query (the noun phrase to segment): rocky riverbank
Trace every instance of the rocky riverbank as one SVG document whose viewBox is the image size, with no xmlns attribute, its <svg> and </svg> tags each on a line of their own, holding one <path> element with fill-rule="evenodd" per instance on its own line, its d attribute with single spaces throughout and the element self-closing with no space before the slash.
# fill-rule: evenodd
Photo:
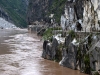
<svg viewBox="0 0 100 75">
<path fill-rule="evenodd" d="M 33 26 L 32 25 L 29 27 L 29 31 L 36 31 L 38 35 L 44 36 L 43 37 L 44 42 L 43 45 L 43 52 L 42 57 L 46 59 L 55 61 L 59 62 L 60 65 L 76 70 L 76 69 L 81 71 L 79 72 L 83 72 L 85 73 L 94 75 L 98 75 L 98 74 L 100 70 L 100 31 L 100 24 L 99 22 L 100 18 L 99 12 L 100 14 L 100 1 L 98 0 L 67 0 L 55 1 L 51 1 L 51 7 L 52 12 L 50 12 L 48 8 L 50 3 L 49 4 L 49 0 L 47 1 L 43 1 L 43 5 L 40 0 L 33 3 L 33 1 L 30 1 L 30 6 L 28 20 L 29 24 L 33 24 L 35 20 L 40 21 L 44 21 L 52 24 L 48 25 L 44 24 L 41 25 L 40 23 Z M 38 9 L 35 7 L 39 7 L 37 8 L 40 10 L 34 11 L 30 9 L 34 8 L 34 10 Z M 62 14 L 59 12 L 59 9 L 63 9 Z M 43 14 L 43 15 L 40 14 L 44 13 Z M 48 15 L 46 14 L 47 12 L 48 14 Z M 57 8 L 56 6 L 57 3 Z M 43 11 L 45 10 L 46 12 Z M 56 9 L 56 13 L 55 11 Z M 41 12 L 42 11 L 44 12 Z"/>
<path fill-rule="evenodd" d="M 43 45 L 43 51 L 42 56 L 45 60 L 46 59 L 58 62 L 59 64 L 59 65 L 70 68 L 76 70 L 80 70 L 80 72 L 83 72 L 89 74 L 95 75 L 100 68 L 100 50 L 99 52 L 100 48 L 100 33 L 98 32 L 81 32 L 83 31 L 76 32 L 72 30 L 68 31 L 62 31 L 60 27 L 59 29 L 59 26 L 53 27 L 49 25 L 30 25 L 29 30 L 29 31 L 33 32 L 37 32 L 37 34 L 43 36 L 42 40 L 43 39 L 44 40 Z"/>
<path fill-rule="evenodd" d="M 43 42 L 40 41 L 40 37 L 39 37 L 35 34 L 27 33 L 27 30 L 22 30 L 24 29 L 19 30 L 15 30 L 9 29 L 10 30 L 4 29 L 6 30 L 2 29 L 4 30 L 0 30 L 0 75 L 67 75 L 65 74 L 72 75 L 87 75 L 82 73 L 81 73 L 78 71 L 77 71 L 67 68 L 60 66 L 59 65 L 57 62 L 55 62 L 43 59 L 41 56 L 42 52 L 42 46 Z"/>
<path fill-rule="evenodd" d="M 100 33 L 95 33 L 97 32 L 91 33 L 79 32 L 69 31 L 71 32 L 67 32 L 65 36 L 62 37 L 62 36 L 58 34 L 53 36 L 51 39 L 52 40 L 45 40 L 43 44 L 43 52 L 42 57 L 46 59 L 55 61 L 59 62 L 60 65 L 76 70 L 76 69 L 79 70 L 81 71 L 79 72 L 83 72 L 88 74 L 93 73 L 94 73 L 95 69 L 97 72 L 99 68 L 100 70 L 100 55 L 99 57 L 100 53 Z"/>
</svg>

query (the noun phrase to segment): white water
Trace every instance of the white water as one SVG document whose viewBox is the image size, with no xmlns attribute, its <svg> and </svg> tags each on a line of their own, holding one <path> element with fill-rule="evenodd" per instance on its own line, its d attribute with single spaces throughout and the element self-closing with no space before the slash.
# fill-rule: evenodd
<svg viewBox="0 0 100 75">
<path fill-rule="evenodd" d="M 38 45 L 38 41 L 39 42 L 41 41 L 37 38 L 33 38 L 29 36 L 26 34 L 16 34 L 18 35 L 11 36 L 9 36 L 14 38 L 12 39 L 7 40 L 3 41 L 6 42 L 1 44 L 6 44 L 10 46 L 10 50 L 11 54 L 8 54 L 0 55 L 0 60 L 3 60 L 1 61 L 0 62 L 0 69 L 1 67 L 0 71 L 0 75 L 42 75 L 37 73 L 40 73 L 36 71 L 40 70 L 39 69 L 38 66 L 39 66 L 43 67 L 37 63 L 39 63 L 38 60 L 40 61 L 41 60 L 41 56 L 40 55 L 41 51 L 38 51 L 37 48 L 39 49 L 39 44 L 42 45 L 41 44 L 40 42 Z M 33 58 L 34 56 L 35 58 L 35 59 Z M 33 61 L 36 60 L 38 61 Z"/>
</svg>

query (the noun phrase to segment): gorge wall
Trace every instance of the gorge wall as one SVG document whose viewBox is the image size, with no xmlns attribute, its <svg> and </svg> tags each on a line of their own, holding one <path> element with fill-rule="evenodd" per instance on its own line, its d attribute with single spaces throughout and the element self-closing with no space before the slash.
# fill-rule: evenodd
<svg viewBox="0 0 100 75">
<path fill-rule="evenodd" d="M 35 21 L 41 21 L 42 20 L 50 22 L 49 18 L 50 14 L 54 14 L 54 17 L 57 23 L 58 22 L 59 24 L 61 15 L 63 13 L 65 4 L 67 0 L 36 0 L 38 1 L 34 0 L 29 0 L 28 13 L 27 12 L 28 23 L 31 23 Z"/>
<path fill-rule="evenodd" d="M 11 1 L 7 0 L 6 1 L 4 0 L 0 0 L 0 12 L 1 16 L 0 17 L 1 17 L 8 21 L 13 23 L 14 24 L 19 27 L 27 27 L 26 19 L 26 15 L 27 11 L 26 12 L 28 4 L 28 0 L 19 0 L 13 1 L 15 0 L 9 0 Z"/>
<path fill-rule="evenodd" d="M 35 21 L 41 21 L 41 20 L 46 18 L 47 17 L 48 9 L 52 2 L 52 0 L 29 0 L 28 13 L 27 12 L 28 16 L 28 22 L 31 23 Z"/>
<path fill-rule="evenodd" d="M 84 2 L 83 4 L 84 0 L 79 1 L 81 0 L 39 0 L 37 1 L 33 0 L 29 0 L 28 13 L 27 12 L 28 23 L 30 23 L 36 21 L 41 21 L 42 19 L 45 20 L 46 19 L 47 20 L 49 18 L 50 14 L 54 14 L 54 18 L 56 21 L 56 22 L 60 23 L 60 18 L 63 13 L 64 15 L 65 4 L 67 8 L 69 5 L 70 5 L 74 7 L 75 11 L 75 12 L 77 15 L 78 20 L 79 18 L 83 18 L 83 8 Z M 75 2 L 72 4 L 70 3 Z"/>
<path fill-rule="evenodd" d="M 79 30 L 88 31 L 89 32 L 93 30 L 94 31 L 100 30 L 100 26 L 98 25 L 100 25 L 99 20 L 100 22 L 99 18 L 100 20 L 100 14 L 99 16 L 100 10 L 100 6 L 99 8 L 100 4 L 100 1 L 98 0 L 93 1 L 95 0 L 68 0 L 65 7 L 65 12 L 61 17 L 61 24 L 64 30 L 67 26 L 67 29 L 71 30 L 72 29 L 76 31 Z"/>
<path fill-rule="evenodd" d="M 92 68 L 95 72 L 96 71 L 100 70 L 100 51 L 98 53 L 98 50 L 100 50 L 100 36 L 99 35 L 100 33 L 96 31 L 96 30 L 100 28 L 99 26 L 100 22 L 100 14 L 99 16 L 100 11 L 99 7 L 100 1 L 98 0 L 61 0 L 52 0 L 51 4 L 50 2 L 49 4 L 49 0 L 35 1 L 30 0 L 29 4 L 28 19 L 29 24 L 32 24 L 32 22 L 37 21 L 45 20 L 45 18 L 49 18 L 49 16 L 52 12 L 54 15 L 54 17 L 53 17 L 55 20 L 60 22 L 59 19 L 61 20 L 61 27 L 62 25 L 63 30 L 65 30 L 65 33 L 63 33 L 64 31 L 59 32 L 59 28 L 54 28 L 56 27 L 51 26 L 51 30 L 50 28 L 47 28 L 47 32 L 44 34 L 48 36 L 43 36 L 43 37 L 45 40 L 43 44 L 43 52 L 42 56 L 43 58 L 59 62 L 60 65 L 73 69 L 77 69 L 88 74 L 90 74 L 90 72 Z M 30 28 L 34 27 L 33 28 L 33 30 L 36 30 L 36 27 L 33 26 L 40 26 L 38 25 L 30 25 Z M 94 31 L 90 33 L 91 28 L 91 26 Z M 74 30 L 78 30 L 76 32 L 72 31 Z M 83 30 L 82 32 L 80 31 Z M 58 33 L 55 32 L 57 32 L 58 30 Z M 84 32 L 87 31 L 89 32 Z M 54 31 L 55 33 L 53 34 Z M 97 57 L 98 55 L 98 59 Z M 57 16 L 59 17 L 56 17 Z M 61 19 L 60 18 L 61 16 Z M 31 32 L 31 29 L 30 30 Z M 52 36 L 51 34 L 52 33 Z M 91 69 L 90 68 L 91 66 Z"/>
<path fill-rule="evenodd" d="M 69 29 L 73 29 L 73 28 L 75 29 L 75 26 L 78 27 L 76 26 L 80 27 L 79 24 L 80 24 L 83 30 L 90 31 L 90 27 L 91 28 L 96 28 L 92 30 L 94 30 L 98 28 L 99 31 L 100 29 L 100 25 L 99 27 L 100 21 L 100 14 L 99 16 L 100 10 L 100 1 L 98 0 L 93 1 L 95 0 L 43 0 L 39 1 L 41 0 L 36 1 L 32 0 L 29 0 L 28 14 L 27 19 L 28 17 L 28 23 L 30 24 L 35 21 L 42 21 L 40 20 L 48 21 L 50 14 L 54 14 L 54 18 L 58 24 L 59 23 L 61 22 L 59 21 L 63 22 L 61 24 L 64 28 L 65 22 L 66 20 L 67 24 L 66 22 L 68 28 L 69 26 Z M 64 15 L 61 17 L 62 13 Z M 81 29 L 77 28 L 76 29 L 80 30 Z M 64 19 L 61 21 L 61 19 L 60 18 Z M 78 22 L 80 23 L 77 23 Z M 94 26 L 95 24 L 95 27 Z"/>
</svg>

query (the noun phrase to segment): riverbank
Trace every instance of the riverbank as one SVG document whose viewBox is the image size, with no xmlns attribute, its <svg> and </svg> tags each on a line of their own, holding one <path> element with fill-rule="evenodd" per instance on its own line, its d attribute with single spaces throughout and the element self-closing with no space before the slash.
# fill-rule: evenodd
<svg viewBox="0 0 100 75">
<path fill-rule="evenodd" d="M 100 63 L 99 65 L 100 59 L 99 60 L 100 56 L 98 56 L 100 53 L 100 40 L 99 42 L 100 38 L 100 34 L 99 36 L 100 33 L 98 32 L 89 33 L 87 32 L 80 32 L 68 31 L 70 32 L 66 32 L 65 36 L 63 36 L 64 32 L 63 34 L 59 33 L 55 35 L 52 36 L 50 40 L 49 39 L 44 41 L 43 46 L 43 52 L 42 57 L 46 59 L 59 62 L 59 64 L 65 67 L 66 67 L 76 70 L 81 70 L 79 71 L 85 73 L 95 75 L 95 73 L 97 73 L 100 67 Z M 95 63 L 95 64 L 93 64 L 94 60 L 98 61 L 96 62 Z M 98 65 L 95 65 L 96 63 Z M 95 66 L 95 69 L 94 67 Z"/>
<path fill-rule="evenodd" d="M 4 37 L 2 42 L 0 42 L 0 51 L 6 50 L 4 51 L 6 51 L 10 53 L 3 52 L 5 53 L 0 54 L 0 75 L 67 75 L 65 74 L 72 75 L 85 75 L 85 74 L 78 72 L 80 71 L 72 70 L 70 69 L 65 67 L 59 66 L 59 64 L 57 62 L 46 60 L 41 57 L 42 53 L 42 48 L 43 42 L 40 41 L 40 37 L 39 37 L 35 34 L 33 34 L 21 31 L 19 30 L 16 34 L 16 30 L 15 32 L 11 30 L 10 31 L 6 31 L 8 32 L 3 36 L 5 37 L 6 35 L 6 40 Z M 0 33 L 0 35 L 5 32 L 1 31 Z M 1 40 L 1 36 L 0 38 Z M 2 44 L 2 48 L 1 46 Z"/>
<path fill-rule="evenodd" d="M 100 61 L 99 59 L 100 57 L 97 55 L 99 55 L 100 43 L 99 45 L 100 41 L 99 42 L 100 38 L 100 34 L 99 36 L 100 33 L 98 32 L 86 32 L 80 31 L 74 32 L 73 30 L 67 31 L 62 31 L 60 27 L 58 26 L 54 27 L 50 26 L 52 27 L 47 27 L 44 32 L 43 30 L 42 33 L 43 37 L 41 38 L 44 40 L 43 45 L 43 51 L 42 56 L 45 60 L 46 59 L 59 62 L 59 64 L 65 67 L 66 67 L 76 70 L 80 70 L 80 72 L 83 72 L 88 74 L 93 73 L 98 71 L 100 67 L 100 64 L 95 62 L 95 64 L 91 63 L 96 60 L 97 61 L 99 62 Z M 32 27 L 31 27 L 33 31 L 38 32 L 38 31 L 35 30 L 38 29 L 36 25 Z M 43 28 L 41 26 L 39 31 L 40 33 Z M 98 58 L 95 57 L 98 56 Z M 96 63 L 98 65 L 95 65 Z M 95 69 L 94 67 L 95 66 Z"/>
</svg>

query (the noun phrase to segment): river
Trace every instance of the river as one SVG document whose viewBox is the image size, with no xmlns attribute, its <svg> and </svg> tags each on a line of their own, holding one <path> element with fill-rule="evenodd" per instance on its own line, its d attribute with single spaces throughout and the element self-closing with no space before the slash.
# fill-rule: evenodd
<svg viewBox="0 0 100 75">
<path fill-rule="evenodd" d="M 79 72 L 80 71 L 70 69 L 65 67 L 59 66 L 60 65 L 56 62 L 48 60 L 46 60 L 42 58 L 41 59 L 42 51 L 42 42 L 40 41 L 40 37 L 37 37 L 36 34 L 31 34 L 26 32 L 28 31 L 24 30 L 12 30 L 8 29 L 10 30 L 0 30 L 0 75 L 87 75 Z"/>
</svg>

